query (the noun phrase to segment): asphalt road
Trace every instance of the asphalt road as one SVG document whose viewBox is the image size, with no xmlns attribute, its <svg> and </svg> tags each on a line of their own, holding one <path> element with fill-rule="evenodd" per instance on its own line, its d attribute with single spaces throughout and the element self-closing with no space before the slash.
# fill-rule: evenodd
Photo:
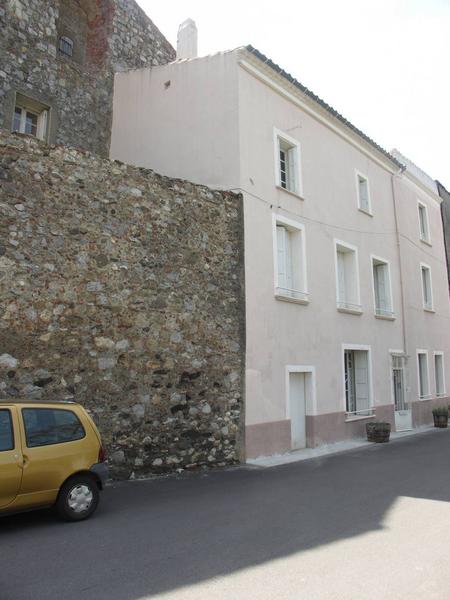
<svg viewBox="0 0 450 600">
<path fill-rule="evenodd" d="M 270 469 L 239 469 L 158 480 L 117 483 L 104 492 L 100 508 L 90 521 L 74 524 L 59 523 L 49 510 L 0 519 L 0 600 L 143 600 L 149 598 L 184 600 L 222 599 L 295 600 L 403 600 L 450 600 L 450 430 L 437 430 L 382 445 Z"/>
</svg>

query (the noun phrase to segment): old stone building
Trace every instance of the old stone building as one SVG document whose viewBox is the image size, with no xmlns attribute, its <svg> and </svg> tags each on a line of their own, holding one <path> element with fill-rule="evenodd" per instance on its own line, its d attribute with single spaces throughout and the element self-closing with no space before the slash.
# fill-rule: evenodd
<svg viewBox="0 0 450 600">
<path fill-rule="evenodd" d="M 108 155 L 111 126 L 112 96 L 114 72 L 145 66 L 164 64 L 175 58 L 175 51 L 151 21 L 133 0 L 5 0 L 0 6 L 0 127 L 33 135 L 48 142 L 83 148 L 104 156 Z"/>
<path fill-rule="evenodd" d="M 28 136 L 4 132 L 0 132 L 0 396 L 44 399 L 74 398 L 92 411 L 106 442 L 115 476 L 237 463 L 242 451 L 241 431 L 245 345 L 242 210 L 242 196 L 157 175 L 150 170 L 131 167 L 61 146 L 49 146 Z"/>
</svg>

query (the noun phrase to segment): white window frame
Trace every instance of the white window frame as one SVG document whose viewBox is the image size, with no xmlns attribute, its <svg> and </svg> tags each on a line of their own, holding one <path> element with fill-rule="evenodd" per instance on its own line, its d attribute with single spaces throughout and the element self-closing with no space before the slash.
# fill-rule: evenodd
<svg viewBox="0 0 450 600">
<path fill-rule="evenodd" d="M 286 192 L 293 194 L 299 198 L 303 198 L 303 192 L 301 168 L 301 146 L 299 141 L 288 134 L 276 128 L 273 129 L 274 142 L 275 176 L 276 187 Z M 289 187 L 284 188 L 281 184 L 280 161 L 280 141 L 282 141 L 292 148 L 293 152 L 293 167 L 291 173 L 291 177 L 293 177 L 293 184 Z"/>
<path fill-rule="evenodd" d="M 430 229 L 429 219 L 428 206 L 421 201 L 419 199 L 417 202 L 417 209 L 419 228 L 419 236 L 420 240 L 426 244 L 432 246 L 431 242 Z M 425 217 L 425 222 L 424 220 L 426 231 L 422 235 L 422 227 L 420 215 L 421 215 L 421 209 L 423 209 Z"/>
<path fill-rule="evenodd" d="M 289 375 L 292 373 L 300 373 L 311 374 L 311 386 L 309 390 L 310 393 L 306 393 L 305 414 L 308 416 L 317 414 L 317 403 L 316 380 L 316 370 L 314 366 L 294 365 L 287 365 L 285 369 L 285 414 L 288 421 L 291 417 L 290 413 L 289 382 Z"/>
<path fill-rule="evenodd" d="M 355 169 L 355 174 L 356 190 L 358 209 L 362 212 L 370 216 L 373 216 L 371 198 L 370 190 L 369 179 L 366 175 L 359 171 Z M 367 189 L 367 193 L 368 207 L 364 208 L 361 204 L 360 189 L 359 179 L 363 179 L 366 183 Z"/>
<path fill-rule="evenodd" d="M 418 395 L 418 400 L 427 400 L 432 397 L 430 389 L 429 363 L 428 356 L 428 350 L 424 349 L 417 349 L 416 352 L 417 383 L 418 387 L 417 389 Z M 419 355 L 425 355 L 426 359 L 426 366 L 427 388 L 427 393 L 422 395 L 421 395 L 420 391 L 421 385 L 421 377 L 420 368 Z"/>
<path fill-rule="evenodd" d="M 362 314 L 362 310 L 360 290 L 359 265 L 358 248 L 351 244 L 334 238 L 334 250 L 335 272 L 336 294 L 336 305 L 338 311 L 358 315 Z M 340 298 L 339 291 L 339 286 L 338 253 L 338 246 L 340 246 L 347 249 L 355 254 L 355 262 L 356 294 L 356 303 L 343 302 Z"/>
<path fill-rule="evenodd" d="M 427 263 L 420 262 L 420 280 L 422 292 L 422 304 L 424 310 L 430 312 L 434 312 L 434 307 L 433 288 L 432 281 L 431 268 Z M 430 299 L 430 304 L 427 305 L 425 295 L 425 289 L 423 283 L 423 271 L 425 269 L 429 272 Z"/>
<path fill-rule="evenodd" d="M 299 222 L 275 213 L 272 213 L 272 220 L 273 257 L 274 271 L 274 294 L 276 299 L 301 304 L 308 304 L 310 300 L 308 291 L 307 268 L 306 241 L 305 226 Z M 298 232 L 300 236 L 300 241 L 301 255 L 300 259 L 301 273 L 299 277 L 301 281 L 303 289 L 299 290 L 295 289 L 288 291 L 280 288 L 278 278 L 278 254 L 277 231 L 277 225 L 284 226 L 291 231 L 293 230 Z"/>
<path fill-rule="evenodd" d="M 393 368 L 393 357 L 398 357 L 402 359 L 402 368 L 403 392 L 405 404 L 408 405 L 408 403 L 406 400 L 408 388 L 407 383 L 407 355 L 404 350 L 400 349 L 389 349 L 389 358 L 390 380 L 391 398 L 391 402 L 395 409 L 395 395 L 393 378 L 392 374 Z"/>
<path fill-rule="evenodd" d="M 445 368 L 444 353 L 443 351 L 433 351 L 433 365 L 435 381 L 435 389 L 436 397 L 447 396 L 446 387 Z M 442 356 L 442 375 L 443 391 L 438 392 L 437 388 L 436 367 L 436 356 Z"/>
<path fill-rule="evenodd" d="M 27 112 L 37 116 L 37 125 L 36 136 L 31 135 L 37 139 L 47 141 L 49 129 L 49 116 L 50 108 L 39 102 L 27 97 L 22 94 L 16 93 L 13 110 L 11 131 L 14 131 L 15 111 L 20 108 L 21 112 L 21 116 L 19 129 L 19 133 L 25 134 L 26 114 Z"/>
<path fill-rule="evenodd" d="M 374 314 L 376 318 L 390 320 L 395 320 L 395 315 L 393 301 L 392 287 L 391 272 L 390 261 L 379 256 L 371 254 L 370 258 L 370 262 L 372 278 L 372 285 L 374 305 Z M 374 261 L 385 264 L 387 268 L 389 310 L 387 309 L 384 310 L 377 307 L 376 298 L 376 291 L 374 273 Z"/>
<path fill-rule="evenodd" d="M 370 345 L 366 345 L 347 343 L 343 343 L 341 350 L 342 387 L 342 404 L 344 412 L 346 416 L 346 422 L 373 418 L 375 414 L 375 407 L 373 389 L 373 381 L 372 364 L 371 347 Z M 345 380 L 345 350 L 367 351 L 368 380 L 369 402 L 369 408 L 364 410 L 364 412 L 369 412 L 371 414 L 365 415 L 358 415 L 347 411 L 346 399 Z M 363 412 L 363 411 L 355 411 L 358 412 Z"/>
</svg>

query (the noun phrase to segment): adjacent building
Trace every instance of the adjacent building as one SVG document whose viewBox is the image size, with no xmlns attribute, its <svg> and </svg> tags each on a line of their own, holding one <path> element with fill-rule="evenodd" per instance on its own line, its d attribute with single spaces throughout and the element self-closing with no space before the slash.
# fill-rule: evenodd
<svg viewBox="0 0 450 600">
<path fill-rule="evenodd" d="M 108 156 L 110 139 L 113 81 L 115 71 L 167 63 L 175 58 L 175 51 L 134 0 L 8 0 L 0 5 L 0 128 L 26 133 L 48 142 L 83 148 L 103 156 Z"/>
<path fill-rule="evenodd" d="M 111 157 L 216 188 L 239 191 L 244 197 L 246 324 L 245 444 L 247 457 L 272 454 L 362 436 L 367 420 L 389 420 L 397 430 L 410 429 L 432 421 L 431 407 L 447 403 L 446 364 L 450 360 L 449 303 L 439 192 L 434 182 L 400 154 L 387 152 L 309 90 L 251 46 L 206 57 L 178 60 L 167 65 L 118 73 L 115 82 Z"/>
</svg>

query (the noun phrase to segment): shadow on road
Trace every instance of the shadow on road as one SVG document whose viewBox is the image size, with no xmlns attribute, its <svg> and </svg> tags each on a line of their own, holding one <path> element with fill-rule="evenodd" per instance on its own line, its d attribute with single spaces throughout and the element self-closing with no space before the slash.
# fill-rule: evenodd
<svg viewBox="0 0 450 600">
<path fill-rule="evenodd" d="M 382 528 L 383 517 L 398 497 L 405 496 L 450 501 L 449 455 L 450 439 L 448 432 L 432 432 L 403 439 L 394 443 L 265 470 L 240 469 L 179 478 L 116 484 L 105 492 L 98 513 L 89 521 L 76 524 L 61 524 L 49 510 L 0 519 L 0 547 L 1 553 L 0 600 L 56 599 L 139 600 L 319 546 Z"/>
</svg>

